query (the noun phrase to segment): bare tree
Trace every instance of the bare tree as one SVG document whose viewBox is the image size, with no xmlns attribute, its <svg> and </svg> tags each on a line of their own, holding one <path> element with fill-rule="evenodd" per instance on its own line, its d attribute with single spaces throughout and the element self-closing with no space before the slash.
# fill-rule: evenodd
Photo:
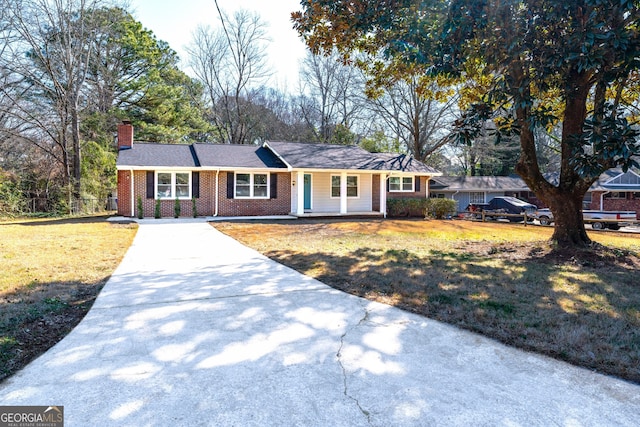
<svg viewBox="0 0 640 427">
<path fill-rule="evenodd" d="M 85 100 L 83 90 L 92 51 L 89 44 L 94 30 L 87 24 L 93 21 L 88 17 L 100 7 L 103 0 L 2 0 L 7 24 L 3 35 L 8 42 L 0 60 L 1 71 L 8 77 L 9 83 L 2 86 L 2 96 L 10 100 L 10 107 L 3 112 L 12 116 L 13 130 L 23 138 L 37 146 L 57 160 L 63 166 L 65 182 L 69 189 L 70 199 L 80 199 L 81 179 L 81 158 L 80 115 L 81 105 Z"/>
<path fill-rule="evenodd" d="M 371 107 L 376 115 L 385 123 L 388 131 L 398 139 L 415 158 L 424 161 L 432 154 L 449 142 L 447 130 L 453 121 L 458 99 L 457 95 L 437 99 L 435 95 L 439 89 L 435 83 L 431 84 L 426 89 L 422 87 L 416 75 L 405 80 L 401 80 L 388 87 L 383 95 L 371 101 Z"/>
<path fill-rule="evenodd" d="M 221 26 L 216 29 L 206 26 L 199 26 L 193 34 L 192 43 L 187 50 L 189 55 L 189 64 L 195 75 L 204 85 L 210 111 L 210 119 L 215 127 L 219 138 L 222 142 L 239 144 L 252 143 L 250 136 L 258 121 L 252 111 L 252 92 L 265 82 L 270 75 L 264 47 L 267 41 L 265 26 L 258 15 L 242 10 L 235 13 L 231 19 L 218 8 Z"/>
<path fill-rule="evenodd" d="M 353 67 L 339 63 L 336 51 L 329 56 L 315 55 L 309 52 L 303 62 L 301 72 L 301 87 L 298 102 L 299 107 L 305 119 L 314 132 L 316 141 L 329 142 L 333 140 L 337 127 L 352 131 L 358 124 L 364 103 L 364 80 L 360 71 Z"/>
</svg>

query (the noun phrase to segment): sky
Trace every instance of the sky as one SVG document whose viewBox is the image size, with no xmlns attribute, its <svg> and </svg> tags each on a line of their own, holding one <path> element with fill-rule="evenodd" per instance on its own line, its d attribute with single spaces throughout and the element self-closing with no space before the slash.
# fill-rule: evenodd
<svg viewBox="0 0 640 427">
<path fill-rule="evenodd" d="M 279 89 L 290 91 L 298 85 L 298 75 L 299 65 L 305 54 L 305 45 L 292 27 L 290 13 L 301 9 L 299 0 L 218 0 L 218 4 L 223 11 L 231 16 L 235 10 L 244 9 L 257 13 L 267 25 L 266 30 L 271 41 L 268 48 L 268 59 L 274 72 L 272 85 Z M 153 32 L 158 39 L 166 41 L 178 54 L 183 61 L 183 70 L 189 73 L 184 62 L 186 58 L 184 47 L 190 43 L 193 30 L 200 24 L 209 24 L 216 29 L 220 24 L 214 0 L 130 0 L 132 15 L 145 27 Z"/>
</svg>

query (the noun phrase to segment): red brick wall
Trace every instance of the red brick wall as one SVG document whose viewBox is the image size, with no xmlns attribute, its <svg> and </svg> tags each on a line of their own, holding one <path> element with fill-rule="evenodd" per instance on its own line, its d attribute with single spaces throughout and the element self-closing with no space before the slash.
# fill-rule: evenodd
<svg viewBox="0 0 640 427">
<path fill-rule="evenodd" d="M 196 199 L 196 212 L 198 216 L 210 216 L 214 214 L 215 172 L 203 171 L 200 174 L 200 197 Z M 134 216 L 138 217 L 138 197 L 141 198 L 143 205 L 143 216 L 148 218 L 155 217 L 155 199 L 147 199 L 146 194 L 146 171 L 134 171 Z M 130 171 L 120 170 L 118 173 L 118 215 L 127 216 L 131 216 L 130 177 Z M 174 217 L 175 200 L 161 200 L 161 217 Z M 193 207 L 191 199 L 187 200 L 180 200 L 181 210 L 180 217 L 193 217 L 192 211 Z"/>
<path fill-rule="evenodd" d="M 117 201 L 117 214 L 123 216 L 130 216 L 131 212 L 130 181 L 130 171 L 119 170 L 117 173 L 117 192 L 118 196 Z"/>
<path fill-rule="evenodd" d="M 380 212 L 380 175 L 375 173 L 372 177 L 372 211 Z"/>
<path fill-rule="evenodd" d="M 640 219 L 640 198 L 634 198 L 633 193 L 626 193 L 627 199 L 610 199 L 605 197 L 603 203 L 605 207 L 601 207 L 600 203 L 602 192 L 593 192 L 590 209 L 596 210 L 617 211 L 635 211 L 637 219 Z"/>
<path fill-rule="evenodd" d="M 226 172 L 221 172 L 219 176 L 220 180 L 219 185 L 219 207 L 218 216 L 248 216 L 271 215 L 285 215 L 290 213 L 291 209 L 291 178 L 289 173 L 282 173 L 278 174 L 277 183 L 277 198 L 273 199 L 227 199 L 227 178 L 229 174 Z"/>
<path fill-rule="evenodd" d="M 402 198 L 426 198 L 428 184 L 427 183 L 427 177 L 416 177 L 416 179 L 420 179 L 420 192 L 393 192 L 387 191 L 387 198 L 399 199 Z"/>
</svg>

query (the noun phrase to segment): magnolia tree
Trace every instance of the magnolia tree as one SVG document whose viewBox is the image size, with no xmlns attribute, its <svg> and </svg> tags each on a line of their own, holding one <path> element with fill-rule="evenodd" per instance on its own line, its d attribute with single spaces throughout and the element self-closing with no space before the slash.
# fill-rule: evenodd
<svg viewBox="0 0 640 427">
<path fill-rule="evenodd" d="M 640 153 L 635 122 L 637 108 L 640 56 L 640 2 L 631 0 L 571 0 L 559 2 L 555 0 L 381 0 L 374 2 L 363 0 L 307 0 L 301 3 L 303 10 L 291 14 L 295 27 L 313 52 L 327 52 L 337 48 L 345 61 L 352 61 L 366 71 L 374 82 L 417 72 L 431 78 L 446 79 L 462 92 L 464 115 L 455 123 L 453 131 L 459 142 L 468 143 L 480 134 L 489 119 L 495 123 L 495 139 L 519 138 L 520 150 L 516 171 L 539 198 L 550 207 L 556 221 L 552 240 L 561 246 L 584 246 L 590 243 L 582 220 L 581 207 L 584 194 L 602 172 L 613 167 L 627 168 L 638 165 L 633 156 Z M 561 126 L 559 180 L 552 182 L 546 179 L 540 168 L 536 140 L 540 129 L 550 129 Z"/>
</svg>

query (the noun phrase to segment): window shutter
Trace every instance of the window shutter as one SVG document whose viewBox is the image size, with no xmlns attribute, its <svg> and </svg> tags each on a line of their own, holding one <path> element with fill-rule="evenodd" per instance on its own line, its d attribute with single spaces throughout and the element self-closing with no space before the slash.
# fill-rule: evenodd
<svg viewBox="0 0 640 427">
<path fill-rule="evenodd" d="M 192 197 L 195 198 L 199 198 L 200 196 L 200 176 L 199 172 L 192 172 Z"/>
<path fill-rule="evenodd" d="M 234 195 L 235 177 L 234 172 L 227 172 L 227 199 L 234 199 Z"/>
<path fill-rule="evenodd" d="M 421 182 L 420 176 L 415 176 L 414 179 L 415 188 L 415 192 L 419 192 L 421 191 L 420 184 L 421 186 L 420 180 Z"/>
<path fill-rule="evenodd" d="M 390 179 L 391 178 L 387 177 L 386 182 L 386 191 L 389 192 L 390 190 Z"/>
<path fill-rule="evenodd" d="M 146 197 L 147 199 L 151 199 L 155 198 L 155 172 L 153 171 L 147 171 L 146 174 Z"/>
<path fill-rule="evenodd" d="M 270 174 L 270 198 L 272 199 L 276 199 L 277 197 L 277 179 L 278 175 L 274 173 L 275 174 Z"/>
</svg>

